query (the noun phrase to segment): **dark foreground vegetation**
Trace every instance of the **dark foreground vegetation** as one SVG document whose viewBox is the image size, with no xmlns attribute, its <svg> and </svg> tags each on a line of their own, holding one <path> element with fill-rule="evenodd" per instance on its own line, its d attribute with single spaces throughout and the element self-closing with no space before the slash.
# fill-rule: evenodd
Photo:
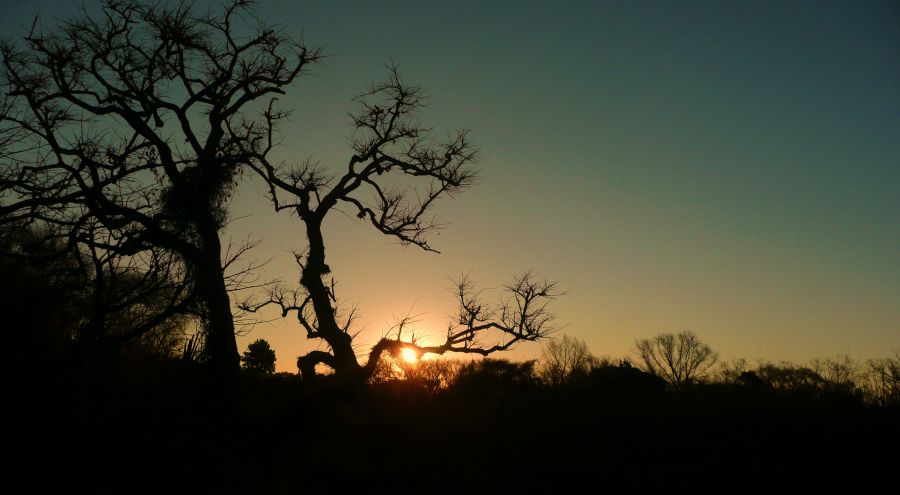
<svg viewBox="0 0 900 495">
<path fill-rule="evenodd" d="M 489 488 L 586 484 L 599 487 L 622 481 L 636 487 L 692 486 L 710 492 L 722 482 L 765 486 L 786 481 L 806 486 L 836 483 L 884 487 L 895 486 L 899 426 L 898 404 L 868 405 L 858 393 L 817 384 L 783 388 L 750 374 L 733 383 L 697 383 L 679 390 L 625 362 L 597 367 L 556 385 L 548 385 L 533 362 L 519 363 L 488 359 L 464 364 L 420 362 L 423 372 L 354 387 L 332 386 L 327 379 L 310 386 L 291 374 L 244 373 L 237 393 L 229 399 L 206 394 L 202 368 L 184 361 L 129 363 L 112 376 L 85 377 L 62 370 L 32 370 L 8 410 L 15 412 L 10 427 L 16 467 L 11 484 L 34 489 L 57 484 L 108 491 L 200 489 L 213 492 L 300 493 L 310 489 L 365 486 L 403 493 L 444 489 L 484 491 Z"/>
</svg>

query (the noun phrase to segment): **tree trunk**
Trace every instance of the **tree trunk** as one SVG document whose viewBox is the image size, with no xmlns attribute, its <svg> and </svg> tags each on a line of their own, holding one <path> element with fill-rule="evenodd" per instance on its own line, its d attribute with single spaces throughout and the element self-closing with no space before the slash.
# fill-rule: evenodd
<svg viewBox="0 0 900 495">
<path fill-rule="evenodd" d="M 305 221 L 309 246 L 308 256 L 301 277 L 301 284 L 307 289 L 312 301 L 318 324 L 318 331 L 323 339 L 328 343 L 332 350 L 333 358 L 328 362 L 315 358 L 316 355 L 311 353 L 310 358 L 306 363 L 307 370 L 300 370 L 305 376 L 317 362 L 325 362 L 334 369 L 336 375 L 352 379 L 361 376 L 362 368 L 359 364 L 352 346 L 352 337 L 341 329 L 337 322 L 330 293 L 322 278 L 331 271 L 325 261 L 324 243 L 321 228 L 321 219 L 314 217 L 305 217 Z"/>
<path fill-rule="evenodd" d="M 198 230 L 201 236 L 203 259 L 198 261 L 196 286 L 197 294 L 205 307 L 207 323 L 206 343 L 208 354 L 208 365 L 215 380 L 226 385 L 235 384 L 239 373 L 240 363 L 234 330 L 234 325 L 229 294 L 224 279 L 224 270 L 221 264 L 221 245 L 215 223 L 206 221 L 200 223 Z"/>
</svg>

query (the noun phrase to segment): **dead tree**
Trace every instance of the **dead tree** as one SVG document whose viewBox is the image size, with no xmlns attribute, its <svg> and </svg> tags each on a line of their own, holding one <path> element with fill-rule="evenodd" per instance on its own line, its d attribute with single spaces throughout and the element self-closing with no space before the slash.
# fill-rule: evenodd
<svg viewBox="0 0 900 495">
<path fill-rule="evenodd" d="M 2 88 L 0 200 L 0 220 L 7 222 L 26 220 L 46 222 L 78 231 L 86 222 L 106 231 L 117 243 L 91 245 L 126 257 L 161 250 L 175 254 L 191 280 L 191 291 L 202 307 L 209 363 L 219 377 L 236 377 L 239 361 L 220 237 L 227 215 L 228 200 L 249 161 L 266 157 L 258 144 L 271 134 L 284 113 L 274 109 L 275 98 L 320 56 L 318 50 L 257 21 L 244 0 L 233 0 L 218 15 L 199 15 L 187 5 L 145 5 L 129 0 L 106 0 L 99 16 L 82 15 L 45 34 L 38 21 L 20 43 L 4 42 L 0 47 L 2 59 Z"/>
<path fill-rule="evenodd" d="M 431 346 L 420 345 L 400 324 L 378 341 L 368 353 L 365 363 L 361 364 L 354 350 L 351 328 L 353 312 L 347 318 L 339 319 L 333 280 L 328 279 L 331 269 L 326 262 L 323 226 L 329 214 L 345 208 L 354 212 L 356 217 L 383 234 L 428 251 L 438 252 L 428 242 L 428 235 L 441 227 L 431 211 L 438 198 L 451 197 L 472 185 L 477 177 L 474 166 L 475 152 L 464 130 L 443 141 L 431 140 L 429 129 L 418 123 L 415 117 L 423 102 L 421 88 L 403 83 L 395 67 L 390 67 L 388 79 L 357 97 L 360 109 L 353 117 L 354 128 L 353 153 L 342 172 L 334 173 L 317 164 L 305 163 L 295 166 L 272 163 L 264 158 L 272 143 L 271 136 L 257 148 L 258 158 L 252 165 L 267 181 L 275 209 L 293 211 L 305 227 L 308 244 L 296 257 L 301 269 L 299 288 L 290 290 L 280 287 L 273 288 L 264 299 L 246 301 L 242 306 L 246 311 L 256 311 L 268 305 L 279 306 L 284 316 L 294 313 L 309 339 L 323 339 L 329 350 L 316 350 L 298 358 L 298 366 L 305 377 L 315 376 L 315 367 L 321 364 L 352 380 L 363 380 L 372 374 L 382 354 L 409 347 L 421 354 L 455 352 L 487 354 L 508 349 L 517 342 L 538 340 L 552 332 L 552 316 L 547 310 L 547 302 L 558 295 L 555 283 L 537 280 L 530 273 L 520 276 L 504 287 L 507 296 L 493 306 L 482 300 L 473 283 L 464 277 L 456 285 L 458 311 L 447 332 L 443 344 Z"/>
</svg>

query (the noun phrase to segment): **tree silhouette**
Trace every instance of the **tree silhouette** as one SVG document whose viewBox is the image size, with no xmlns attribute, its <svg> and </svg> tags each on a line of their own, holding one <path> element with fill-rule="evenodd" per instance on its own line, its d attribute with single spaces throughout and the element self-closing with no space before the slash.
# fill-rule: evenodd
<svg viewBox="0 0 900 495">
<path fill-rule="evenodd" d="M 545 345 L 542 355 L 542 373 L 545 379 L 552 385 L 560 385 L 579 375 L 586 376 L 599 361 L 590 351 L 586 343 L 582 340 L 565 335 L 560 339 L 551 341 Z"/>
<path fill-rule="evenodd" d="M 790 392 L 803 392 L 817 394 L 825 387 L 825 379 L 814 370 L 808 367 L 800 366 L 787 362 L 783 362 L 779 364 L 767 363 L 761 363 L 755 371 L 758 378 L 767 386 L 775 390 Z"/>
<path fill-rule="evenodd" d="M 254 19 L 247 0 L 234 0 L 216 15 L 198 15 L 187 5 L 143 5 L 127 0 L 106 0 L 99 16 L 84 15 L 64 22 L 57 30 L 46 34 L 37 22 L 20 43 L 5 41 L 1 44 L 3 101 L 0 107 L 0 221 L 39 221 L 67 231 L 69 237 L 113 259 L 173 253 L 198 304 L 195 311 L 204 319 L 209 366 L 223 379 L 236 376 L 239 364 L 229 292 L 229 267 L 249 245 L 226 255 L 219 237 L 227 218 L 228 199 L 249 162 L 265 158 L 271 147 L 271 134 L 284 113 L 275 108 L 275 98 L 319 57 L 319 51 Z"/>
<path fill-rule="evenodd" d="M 395 66 L 390 66 L 387 81 L 375 85 L 356 99 L 360 109 L 353 116 L 354 129 L 353 152 L 342 173 L 335 174 L 318 164 L 307 163 L 291 166 L 273 164 L 261 153 L 250 163 L 267 181 L 275 209 L 293 211 L 305 227 L 308 247 L 294 256 L 300 267 L 300 287 L 293 289 L 279 285 L 271 288 L 265 298 L 246 300 L 240 307 L 253 313 L 270 304 L 278 306 L 285 317 L 293 311 L 308 338 L 325 340 L 330 350 L 316 350 L 298 358 L 298 367 L 306 378 L 314 377 L 316 365 L 325 365 L 350 380 L 363 380 L 372 375 L 383 352 L 395 353 L 402 348 L 413 348 L 418 354 L 454 352 L 488 354 L 510 348 L 518 341 L 535 341 L 548 335 L 553 329 L 546 303 L 557 295 L 555 283 L 537 280 L 531 273 L 523 274 L 504 287 L 505 295 L 494 306 L 485 301 L 471 280 L 462 276 L 454 287 L 458 307 L 442 344 L 427 346 L 409 332 L 408 318 L 391 329 L 371 348 L 365 364 L 360 364 L 354 349 L 352 328 L 355 312 L 339 316 L 333 279 L 326 279 L 332 271 L 326 262 L 323 226 L 329 214 L 344 206 L 382 234 L 396 238 L 403 244 L 435 252 L 427 237 L 441 226 L 431 212 L 436 200 L 461 192 L 476 182 L 475 151 L 465 130 L 436 142 L 415 118 L 424 98 L 420 87 L 403 83 Z M 271 146 L 271 138 L 262 145 L 263 151 Z M 241 152 L 254 153 L 248 147 Z"/>
<path fill-rule="evenodd" d="M 677 334 L 666 333 L 660 334 L 655 337 L 636 341 L 637 352 L 645 371 L 663 378 L 673 386 L 680 389 L 694 382 L 697 378 L 701 377 L 714 366 L 719 356 L 707 345 L 700 342 L 696 335 L 689 331 L 684 331 Z"/>
<path fill-rule="evenodd" d="M 848 354 L 844 354 L 827 358 L 823 360 L 815 359 L 810 363 L 813 370 L 822 377 L 825 382 L 827 388 L 834 392 L 838 392 L 848 394 L 852 394 L 856 392 L 858 386 L 858 382 L 863 378 L 863 374 L 858 363 Z"/>
<path fill-rule="evenodd" d="M 258 339 L 247 346 L 248 350 L 244 352 L 241 358 L 242 365 L 246 370 L 268 374 L 274 373 L 275 369 L 276 356 L 274 351 L 266 340 L 262 339 Z"/>
<path fill-rule="evenodd" d="M 892 357 L 869 360 L 867 364 L 868 368 L 863 387 L 869 401 L 878 404 L 900 406 L 900 351 L 895 351 Z"/>
</svg>

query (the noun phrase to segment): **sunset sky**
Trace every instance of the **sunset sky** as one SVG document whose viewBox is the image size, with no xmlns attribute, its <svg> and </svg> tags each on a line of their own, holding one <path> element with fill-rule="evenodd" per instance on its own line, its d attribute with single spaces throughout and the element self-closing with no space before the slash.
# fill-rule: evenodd
<svg viewBox="0 0 900 495">
<path fill-rule="evenodd" d="M 895 2 L 448 2 L 328 2 L 260 1 L 259 16 L 303 35 L 308 44 L 324 45 L 328 57 L 279 101 L 294 116 L 283 126 L 278 158 L 297 162 L 308 158 L 343 168 L 350 155 L 352 97 L 385 76 L 384 64 L 394 61 L 406 81 L 422 85 L 431 98 L 420 119 L 440 136 L 467 127 L 480 152 L 481 181 L 471 190 L 441 203 L 437 211 L 448 225 L 432 242 L 441 255 L 398 245 L 351 215 L 333 214 L 326 229 L 327 252 L 343 302 L 359 305 L 362 349 L 373 343 L 398 315 L 421 314 L 418 331 L 440 338 L 453 304 L 450 279 L 467 272 L 485 288 L 496 288 L 526 269 L 557 281 L 568 294 L 553 305 L 562 332 L 585 340 L 596 355 L 630 356 L 636 338 L 690 329 L 725 358 L 806 361 L 845 352 L 860 359 L 883 356 L 900 347 L 900 6 Z M 261 185 L 248 178 L 233 201 L 230 235 L 238 239 L 250 233 L 263 243 L 250 257 L 274 260 L 260 274 L 293 283 L 299 274 L 290 251 L 304 247 L 304 233 L 298 219 L 273 213 Z M 295 372 L 296 357 L 313 347 L 295 321 L 261 323 L 238 342 L 242 351 L 254 338 L 268 339 L 278 355 L 277 370 Z M 77 10 L 78 1 L 5 1 L 0 27 L 5 37 L 24 32 L 35 14 L 47 19 Z M 523 344 L 505 357 L 524 360 L 540 356 L 540 344 Z"/>
</svg>

